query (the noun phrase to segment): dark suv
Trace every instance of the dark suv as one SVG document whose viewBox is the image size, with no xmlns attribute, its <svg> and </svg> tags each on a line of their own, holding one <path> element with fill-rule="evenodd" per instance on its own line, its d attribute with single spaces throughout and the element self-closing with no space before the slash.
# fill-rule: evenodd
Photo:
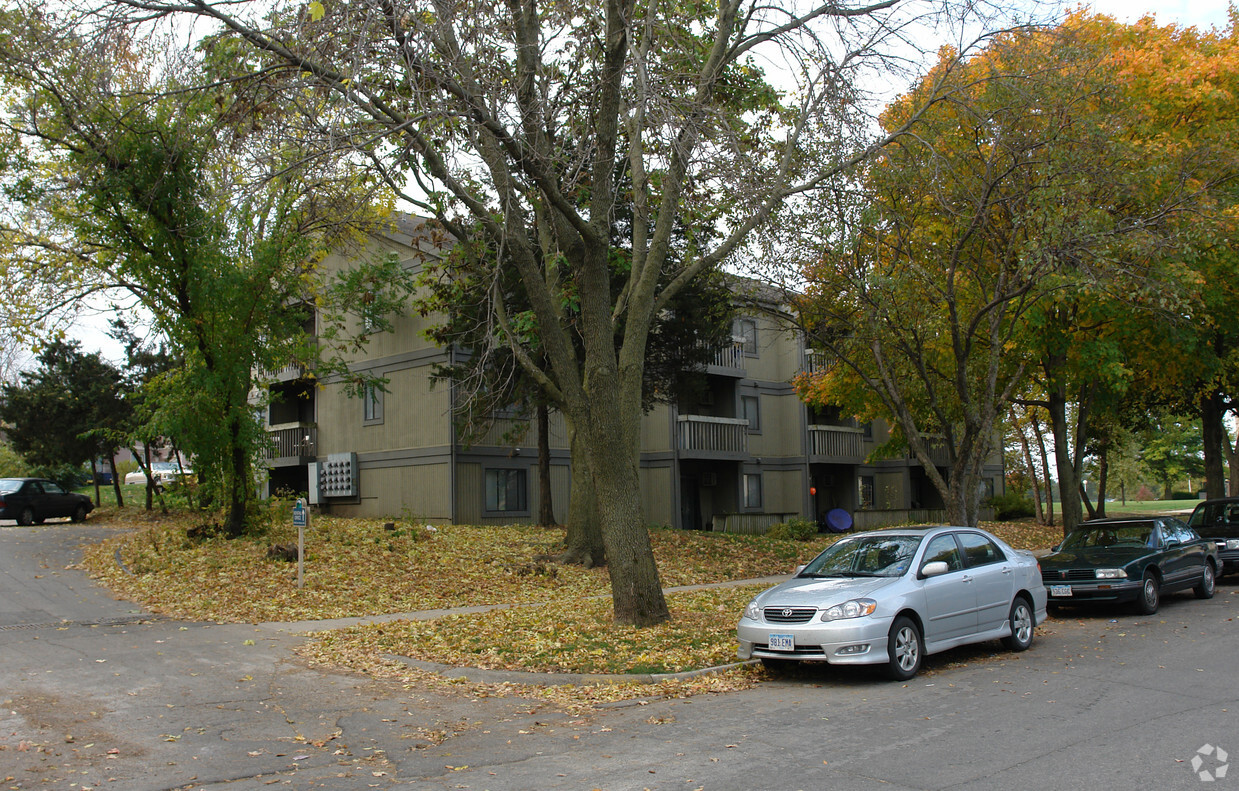
<svg viewBox="0 0 1239 791">
<path fill-rule="evenodd" d="M 1189 518 L 1189 526 L 1204 538 L 1214 541 L 1217 546 L 1220 560 L 1223 564 L 1222 573 L 1239 571 L 1239 497 L 1227 497 L 1207 500 L 1198 504 Z"/>
</svg>

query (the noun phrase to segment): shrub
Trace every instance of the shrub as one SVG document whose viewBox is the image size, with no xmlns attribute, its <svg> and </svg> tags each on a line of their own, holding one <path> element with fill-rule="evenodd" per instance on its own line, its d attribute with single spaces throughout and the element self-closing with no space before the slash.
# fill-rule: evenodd
<svg viewBox="0 0 1239 791">
<path fill-rule="evenodd" d="M 818 532 L 818 525 L 813 521 L 802 518 L 793 518 L 786 522 L 773 525 L 768 529 L 766 535 L 771 538 L 786 540 L 808 541 L 816 537 Z"/>
<path fill-rule="evenodd" d="M 1019 492 L 1008 492 L 1001 495 L 997 495 L 989 499 L 987 504 L 994 509 L 994 518 L 998 521 L 1008 521 L 1035 515 L 1034 505 L 1030 498 Z"/>
</svg>

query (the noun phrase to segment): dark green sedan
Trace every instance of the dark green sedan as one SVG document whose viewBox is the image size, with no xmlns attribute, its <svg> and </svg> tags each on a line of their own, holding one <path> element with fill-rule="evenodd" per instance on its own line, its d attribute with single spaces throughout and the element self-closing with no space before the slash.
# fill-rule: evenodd
<svg viewBox="0 0 1239 791">
<path fill-rule="evenodd" d="M 1147 518 L 1090 520 L 1071 533 L 1048 555 L 1039 559 L 1050 606 L 1133 602 L 1142 614 L 1157 612 L 1163 593 L 1191 588 L 1198 598 L 1212 598 L 1219 565 L 1216 544 L 1202 538 L 1181 521 L 1173 517 L 1160 516 Z"/>
</svg>

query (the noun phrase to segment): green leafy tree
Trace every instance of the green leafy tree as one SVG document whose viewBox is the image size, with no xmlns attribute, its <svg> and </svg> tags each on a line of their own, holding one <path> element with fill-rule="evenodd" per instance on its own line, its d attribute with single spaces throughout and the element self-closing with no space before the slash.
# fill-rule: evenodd
<svg viewBox="0 0 1239 791">
<path fill-rule="evenodd" d="M 1202 435 L 1198 421 L 1170 415 L 1159 415 L 1152 420 L 1149 429 L 1143 433 L 1140 463 L 1152 478 L 1162 483 L 1162 499 L 1171 500 L 1177 483 L 1186 486 L 1189 479 L 1194 478 L 1199 481 L 1204 469 Z"/>
<path fill-rule="evenodd" d="M 333 279 L 318 272 L 317 264 L 330 250 L 346 250 L 381 219 L 350 163 L 310 159 L 280 113 L 279 86 L 247 71 L 247 63 L 215 50 L 148 72 L 144 54 L 116 37 L 89 38 L 43 13 L 6 13 L 10 31 L 0 55 L 5 82 L 15 100 L 7 115 L 7 128 L 23 145 L 24 158 L 7 171 L 7 187 L 25 211 L 8 230 L 13 264 L 31 261 L 31 278 L 54 263 L 77 274 L 66 301 L 97 288 L 121 288 L 137 299 L 183 364 L 146 383 L 151 408 L 145 435 L 176 437 L 193 457 L 202 489 L 224 506 L 223 532 L 232 537 L 243 532 L 254 493 L 254 465 L 267 440 L 250 398 L 263 382 L 256 374 L 299 362 L 327 377 L 342 378 L 351 392 L 360 392 L 370 380 L 348 370 L 341 353 L 364 342 L 364 334 L 385 325 L 408 297 L 412 280 L 395 259 L 364 260 Z M 324 330 L 314 344 L 303 329 L 311 311 L 317 311 Z M 358 334 L 349 313 L 364 302 L 371 320 Z M 209 91 L 192 80 L 203 76 L 221 81 Z M 165 81 L 148 85 L 152 71 Z"/>
<path fill-rule="evenodd" d="M 47 345 L 38 355 L 38 368 L 19 375 L 19 383 L 0 386 L 0 416 L 13 449 L 32 465 L 39 467 L 79 469 L 87 463 L 95 473 L 95 460 L 102 456 L 110 458 L 117 446 L 109 439 L 127 417 L 127 407 L 122 397 L 122 377 L 120 371 L 102 359 L 99 353 L 84 354 L 77 341 L 56 341 Z"/>
</svg>

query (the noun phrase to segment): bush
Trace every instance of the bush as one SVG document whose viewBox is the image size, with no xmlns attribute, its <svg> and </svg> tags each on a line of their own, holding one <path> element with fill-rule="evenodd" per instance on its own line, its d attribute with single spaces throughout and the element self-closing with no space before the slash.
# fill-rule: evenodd
<svg viewBox="0 0 1239 791">
<path fill-rule="evenodd" d="M 769 538 L 788 540 L 808 541 L 816 537 L 818 532 L 818 525 L 813 521 L 802 518 L 794 518 L 782 523 L 778 523 L 770 527 L 766 534 Z"/>
<path fill-rule="evenodd" d="M 1170 498 L 1170 500 L 1194 500 L 1199 499 L 1195 493 L 1184 491 L 1172 491 Z"/>
<path fill-rule="evenodd" d="M 1029 497 L 1017 492 L 1008 492 L 1001 495 L 997 495 L 989 499 L 987 504 L 994 509 L 994 518 L 998 521 L 1008 521 L 1035 515 L 1035 506 Z"/>
</svg>

